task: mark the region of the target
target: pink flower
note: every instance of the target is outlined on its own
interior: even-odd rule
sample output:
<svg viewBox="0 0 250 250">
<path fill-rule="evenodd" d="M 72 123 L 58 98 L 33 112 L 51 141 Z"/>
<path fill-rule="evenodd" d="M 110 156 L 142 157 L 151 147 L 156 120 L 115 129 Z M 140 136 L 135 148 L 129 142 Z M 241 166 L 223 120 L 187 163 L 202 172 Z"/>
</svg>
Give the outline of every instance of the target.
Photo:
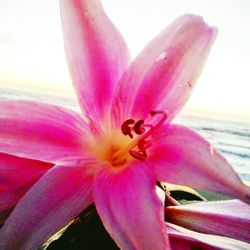
<svg viewBox="0 0 250 250">
<path fill-rule="evenodd" d="M 216 33 L 216 29 L 207 26 L 200 17 L 189 15 L 180 17 L 164 30 L 130 63 L 128 52 L 120 34 L 105 14 L 99 0 L 61 0 L 61 10 L 66 52 L 73 81 L 83 115 L 52 105 L 28 101 L 0 101 L 0 218 L 5 221 L 0 231 L 0 249 L 36 249 L 50 236 L 69 222 L 93 202 L 107 230 L 121 249 L 168 249 L 170 242 L 165 230 L 164 213 L 164 204 L 156 192 L 156 180 L 191 186 L 221 193 L 250 202 L 250 189 L 244 185 L 228 163 L 209 143 L 190 129 L 170 123 L 186 102 L 191 93 Z M 172 227 L 167 226 L 167 232 Z"/>
<path fill-rule="evenodd" d="M 171 247 L 175 250 L 198 249 L 225 249 L 229 250 L 234 249 L 249 249 L 250 245 L 245 242 L 250 242 L 250 236 L 249 232 L 250 224 L 250 206 L 238 200 L 229 200 L 225 201 L 219 201 L 201 202 L 185 205 L 169 206 L 165 208 L 166 220 L 166 231 L 168 234 Z"/>
</svg>

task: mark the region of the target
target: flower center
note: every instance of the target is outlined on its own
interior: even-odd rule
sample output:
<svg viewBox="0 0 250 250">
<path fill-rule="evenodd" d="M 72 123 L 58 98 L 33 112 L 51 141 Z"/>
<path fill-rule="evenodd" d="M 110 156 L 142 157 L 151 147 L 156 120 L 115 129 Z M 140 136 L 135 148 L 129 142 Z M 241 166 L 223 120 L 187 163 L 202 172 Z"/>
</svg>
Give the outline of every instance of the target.
<svg viewBox="0 0 250 250">
<path fill-rule="evenodd" d="M 152 134 L 160 127 L 161 127 L 167 118 L 167 113 L 163 111 L 149 111 L 152 119 L 148 124 L 143 120 L 136 121 L 133 119 L 128 119 L 122 123 L 121 127 L 121 131 L 113 131 L 109 134 L 103 135 L 101 140 L 94 141 L 90 148 L 93 153 L 102 161 L 108 161 L 114 167 L 120 167 L 125 165 L 129 160 L 135 159 L 143 161 L 147 158 L 148 154 L 148 149 L 152 144 Z"/>
<path fill-rule="evenodd" d="M 152 143 L 150 138 L 153 133 L 160 127 L 161 127 L 167 118 L 167 113 L 163 111 L 150 111 L 150 115 L 153 117 L 157 115 L 157 116 L 161 117 L 153 124 L 145 124 L 144 120 L 140 120 L 136 121 L 132 119 L 127 120 L 122 123 L 121 128 L 122 134 L 131 138 L 130 142 L 119 150 L 114 153 L 112 159 L 112 165 L 116 166 L 121 164 L 118 164 L 124 162 L 126 163 L 128 159 L 124 160 L 124 156 L 130 158 L 132 157 L 138 160 L 143 161 L 147 158 L 147 150 Z"/>
</svg>

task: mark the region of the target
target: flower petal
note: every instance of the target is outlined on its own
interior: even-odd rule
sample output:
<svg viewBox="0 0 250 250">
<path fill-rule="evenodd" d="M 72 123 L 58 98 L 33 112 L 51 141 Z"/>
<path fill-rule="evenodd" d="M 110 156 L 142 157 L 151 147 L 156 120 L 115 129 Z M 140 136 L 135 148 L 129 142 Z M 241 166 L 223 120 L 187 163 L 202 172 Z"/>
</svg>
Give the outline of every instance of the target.
<svg viewBox="0 0 250 250">
<path fill-rule="evenodd" d="M 80 157 L 84 148 L 84 140 L 88 132 L 88 128 L 86 124 L 79 115 L 71 111 L 52 105 L 29 101 L 0 101 L 0 152 L 26 158 L 54 163 L 61 160 L 64 160 L 69 157 L 79 156 Z"/>
<path fill-rule="evenodd" d="M 156 174 L 157 180 L 177 184 L 190 186 L 194 188 L 203 189 L 221 193 L 227 195 L 237 198 L 250 203 L 250 188 L 243 184 L 228 162 L 202 137 L 190 129 L 184 127 L 179 125 L 173 125 L 169 127 L 165 127 L 165 135 L 157 142 L 153 145 L 150 158 Z"/>
<path fill-rule="evenodd" d="M 36 249 L 50 236 L 68 223 L 92 202 L 91 190 L 92 186 L 92 175 L 87 174 L 88 168 L 92 165 L 87 161 L 82 163 L 77 162 L 67 166 L 55 166 L 44 175 L 24 196 L 17 205 L 0 230 L 0 249 L 23 249 L 27 250 Z"/>
<path fill-rule="evenodd" d="M 166 219 L 167 221 L 180 226 L 203 233 L 218 235 L 237 239 L 243 241 L 250 242 L 250 235 L 249 231 L 250 227 L 250 206 L 238 200 L 230 200 L 226 201 L 218 201 L 202 202 L 185 205 L 177 206 L 170 206 L 165 209 Z"/>
<path fill-rule="evenodd" d="M 95 178 L 93 191 L 94 201 L 99 215 L 104 225 L 111 236 L 121 249 L 159 249 L 161 250 L 166 248 L 165 238 L 163 233 L 164 225 L 163 210 L 164 204 L 158 197 L 156 193 L 156 186 L 151 172 L 145 164 L 139 162 L 135 162 L 124 169 L 118 170 L 117 171 L 109 168 L 104 168 L 99 172 Z"/>
<path fill-rule="evenodd" d="M 250 249 L 250 244 L 237 240 L 230 238 L 225 237 L 206 234 L 198 233 L 166 222 L 166 230 L 168 234 L 171 247 L 175 250 L 189 250 L 193 249 L 212 250 L 220 250 L 218 249 L 225 250 L 246 250 Z"/>
<path fill-rule="evenodd" d="M 2 224 L 4 220 L 15 206 L 20 199 L 35 182 L 47 171 L 53 166 L 53 164 L 27 159 L 5 154 L 0 153 L 0 224 Z"/>
<path fill-rule="evenodd" d="M 61 6 L 62 25 L 63 29 L 66 53 L 73 82 L 78 95 L 81 107 L 84 113 L 91 118 L 98 124 L 103 116 L 109 108 L 110 104 L 110 100 L 113 94 L 114 87 L 130 61 L 126 45 L 121 35 L 105 13 L 99 0 L 60 0 Z"/>
<path fill-rule="evenodd" d="M 132 118 L 145 119 L 148 115 L 150 110 L 161 109 L 168 111 L 170 120 L 176 115 L 186 102 L 192 91 L 196 80 L 199 75 L 213 41 L 216 34 L 216 29 L 208 27 L 199 16 L 185 15 L 176 20 L 153 40 L 132 63 L 119 82 L 113 103 L 112 110 L 113 118 L 118 127 L 125 119 Z"/>
</svg>

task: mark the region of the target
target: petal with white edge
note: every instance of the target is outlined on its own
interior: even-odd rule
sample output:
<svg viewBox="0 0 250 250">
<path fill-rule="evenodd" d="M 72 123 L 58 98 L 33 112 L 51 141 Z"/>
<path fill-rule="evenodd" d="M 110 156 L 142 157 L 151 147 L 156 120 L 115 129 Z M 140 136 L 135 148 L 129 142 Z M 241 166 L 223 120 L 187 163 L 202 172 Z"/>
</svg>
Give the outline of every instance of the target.
<svg viewBox="0 0 250 250">
<path fill-rule="evenodd" d="M 129 118 L 140 119 L 144 119 L 149 115 L 149 111 L 158 109 L 167 110 L 169 114 L 169 119 L 173 119 L 186 103 L 192 91 L 206 59 L 209 51 L 217 32 L 215 28 L 209 26 L 203 21 L 201 17 L 190 15 L 184 15 L 177 19 L 146 46 L 144 50 L 137 56 L 123 75 L 117 86 L 112 106 L 112 113 L 114 121 L 118 127 L 125 120 Z"/>
<path fill-rule="evenodd" d="M 175 225 L 170 223 L 166 223 L 166 233 L 168 234 L 170 243 L 171 249 L 176 250 L 190 250 L 194 249 L 211 250 L 250 250 L 250 244 L 245 242 L 226 237 L 218 236 L 207 234 L 198 233 Z"/>
<path fill-rule="evenodd" d="M 17 205 L 0 230 L 0 249 L 6 250 L 9 249 L 16 249 L 31 250 L 36 249 L 41 246 L 42 243 L 77 216 L 84 209 L 92 203 L 92 179 L 93 175 L 88 174 L 89 169 L 93 163 L 86 161 L 72 163 L 65 166 L 55 166 L 44 175 L 24 196 Z"/>
<path fill-rule="evenodd" d="M 85 140 L 90 134 L 88 126 L 81 116 L 74 112 L 57 106 L 48 104 L 31 101 L 9 101 L 0 101 L 0 152 L 25 158 L 37 160 L 54 163 L 59 162 L 68 158 L 80 157 L 85 150 Z"/>
<path fill-rule="evenodd" d="M 151 171 L 150 171 L 146 165 L 138 161 L 133 163 L 124 169 L 113 170 L 108 167 L 101 170 L 94 179 L 94 191 L 93 196 L 97 211 L 105 227 L 111 236 L 120 248 L 124 250 L 133 249 L 150 249 L 161 250 L 166 248 L 167 244 L 163 231 L 165 227 L 164 225 L 163 210 L 164 205 L 156 193 L 156 184 Z"/>
<path fill-rule="evenodd" d="M 221 154 L 216 150 L 201 136 L 192 130 L 180 125 L 173 125 L 164 127 L 156 133 L 162 133 L 159 140 L 155 140 L 150 149 L 148 160 L 151 161 L 151 165 L 155 172 L 157 180 L 160 181 L 189 186 L 195 188 L 212 191 L 224 194 L 232 197 L 237 198 L 249 203 L 250 201 L 250 188 L 243 184 L 242 182 L 231 166 Z M 159 135 L 155 135 L 156 138 Z"/>
<path fill-rule="evenodd" d="M 100 0 L 60 0 L 61 9 L 62 25 L 64 37 L 65 48 L 73 83 L 78 96 L 80 105 L 84 113 L 91 118 L 91 120 L 99 124 L 110 107 L 110 100 L 117 82 L 128 65 L 130 58 L 126 45 L 121 35 L 105 13 Z"/>
<path fill-rule="evenodd" d="M 184 205 L 176 206 L 170 206 L 165 209 L 166 220 L 172 223 L 186 228 L 192 230 L 203 233 L 224 236 L 236 239 L 243 241 L 250 242 L 250 206 L 245 203 L 238 200 L 228 200 L 226 201 L 217 201 L 201 202 Z"/>
</svg>

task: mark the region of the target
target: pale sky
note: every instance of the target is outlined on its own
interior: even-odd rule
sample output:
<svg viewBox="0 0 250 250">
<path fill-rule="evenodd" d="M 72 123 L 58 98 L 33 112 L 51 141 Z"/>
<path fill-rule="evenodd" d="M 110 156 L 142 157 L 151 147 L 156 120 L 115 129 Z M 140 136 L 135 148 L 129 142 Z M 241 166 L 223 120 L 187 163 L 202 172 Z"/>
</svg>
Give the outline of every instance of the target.
<svg viewBox="0 0 250 250">
<path fill-rule="evenodd" d="M 250 0 L 142 0 L 103 0 L 104 6 L 109 15 L 124 36 L 131 51 L 133 57 L 158 33 L 178 16 L 187 13 L 202 15 L 210 25 L 218 27 L 219 33 L 193 95 L 187 106 L 189 108 L 204 109 L 212 111 L 220 111 L 230 113 L 244 113 L 250 115 L 250 14 Z M 0 84 L 10 85 L 15 84 L 31 84 L 38 87 L 72 89 L 65 58 L 62 39 L 58 0 L 0 0 Z"/>
</svg>

